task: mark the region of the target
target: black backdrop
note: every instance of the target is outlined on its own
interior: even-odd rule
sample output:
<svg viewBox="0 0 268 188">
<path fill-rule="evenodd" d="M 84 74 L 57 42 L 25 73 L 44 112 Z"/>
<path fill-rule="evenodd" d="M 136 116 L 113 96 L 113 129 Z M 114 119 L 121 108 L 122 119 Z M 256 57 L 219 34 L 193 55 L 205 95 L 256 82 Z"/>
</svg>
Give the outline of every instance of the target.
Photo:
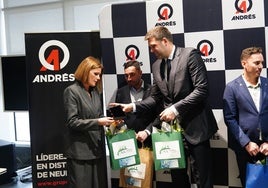
<svg viewBox="0 0 268 188">
<path fill-rule="evenodd" d="M 66 132 L 65 121 L 65 117 L 63 103 L 63 92 L 66 87 L 74 82 L 73 74 L 80 62 L 86 57 L 90 55 L 100 58 L 101 54 L 100 49 L 99 32 L 66 32 L 62 33 L 25 33 L 26 55 L 27 78 L 29 89 L 29 114 L 31 139 L 32 163 L 33 187 L 67 187 L 67 162 L 64 156 L 64 141 Z M 104 176 L 107 169 L 104 169 Z"/>
</svg>

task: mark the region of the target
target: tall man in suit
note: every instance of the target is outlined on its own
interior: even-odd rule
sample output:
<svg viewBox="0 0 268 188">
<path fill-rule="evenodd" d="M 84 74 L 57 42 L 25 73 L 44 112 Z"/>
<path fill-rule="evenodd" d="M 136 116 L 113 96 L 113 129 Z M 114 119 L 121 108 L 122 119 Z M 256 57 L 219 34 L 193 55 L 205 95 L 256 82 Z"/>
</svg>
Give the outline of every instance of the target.
<svg viewBox="0 0 268 188">
<path fill-rule="evenodd" d="M 258 47 L 249 47 L 242 51 L 240 59 L 243 70 L 243 74 L 226 85 L 223 98 L 224 104 L 223 113 L 224 111 L 224 119 L 230 134 L 229 145 L 235 152 L 242 185 L 245 186 L 246 166 L 247 162 L 253 163 L 264 158 L 264 157 L 268 155 L 268 128 L 267 124 L 268 120 L 268 83 L 266 78 L 260 76 L 263 66 L 264 59 L 262 53 L 262 49 Z"/>
<path fill-rule="evenodd" d="M 198 187 L 203 188 L 213 188 L 211 157 L 211 150 L 209 140 L 218 129 L 217 124 L 212 111 L 207 102 L 208 94 L 208 82 L 206 70 L 203 60 L 200 55 L 200 52 L 192 48 L 181 48 L 174 45 L 172 35 L 166 27 L 158 26 L 148 31 L 145 37 L 152 53 L 158 58 L 153 64 L 152 69 L 153 77 L 154 81 L 151 96 L 140 102 L 129 104 L 121 104 L 125 112 L 130 111 L 143 112 L 156 106 L 156 105 L 163 104 L 162 112 L 159 115 L 161 121 L 169 122 L 177 118 L 181 126 L 184 130 L 185 144 L 191 160 L 192 167 L 194 170 L 197 181 Z M 171 170 L 173 185 L 177 187 L 190 188 L 189 178 L 186 169 L 178 170 Z M 166 61 L 171 63 L 167 64 Z"/>
</svg>

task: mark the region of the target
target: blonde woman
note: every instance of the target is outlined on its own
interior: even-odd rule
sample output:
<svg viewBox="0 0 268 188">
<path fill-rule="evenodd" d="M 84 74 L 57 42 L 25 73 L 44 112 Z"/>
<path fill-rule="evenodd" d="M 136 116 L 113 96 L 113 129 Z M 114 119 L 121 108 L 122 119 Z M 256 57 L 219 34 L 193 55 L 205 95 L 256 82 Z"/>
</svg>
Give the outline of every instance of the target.
<svg viewBox="0 0 268 188">
<path fill-rule="evenodd" d="M 106 170 L 104 136 L 103 126 L 109 125 L 115 121 L 109 117 L 103 117 L 102 103 L 100 93 L 101 95 L 101 78 L 103 67 L 99 60 L 93 57 L 86 57 L 79 65 L 74 74 L 76 81 L 64 90 L 64 105 L 67 117 L 68 137 L 68 141 L 66 155 L 68 162 L 69 188 L 107 188 L 107 182 L 105 174 Z"/>
</svg>

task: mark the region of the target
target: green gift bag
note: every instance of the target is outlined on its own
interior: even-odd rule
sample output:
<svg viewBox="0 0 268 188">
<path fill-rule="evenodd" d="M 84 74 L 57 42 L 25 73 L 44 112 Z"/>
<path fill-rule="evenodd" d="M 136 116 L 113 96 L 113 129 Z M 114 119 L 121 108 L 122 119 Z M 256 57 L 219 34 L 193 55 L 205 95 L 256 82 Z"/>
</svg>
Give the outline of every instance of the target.
<svg viewBox="0 0 268 188">
<path fill-rule="evenodd" d="M 109 149 L 110 151 L 110 160 L 112 169 L 116 170 L 119 169 L 134 165 L 140 164 L 140 160 L 138 151 L 137 146 L 136 136 L 134 130 L 128 130 L 121 133 L 118 133 L 114 135 L 106 135 L 107 140 Z"/>
<path fill-rule="evenodd" d="M 186 163 L 185 159 L 184 146 L 182 136 L 182 131 L 181 129 L 177 129 L 171 128 L 170 132 L 160 131 L 162 132 L 153 133 L 152 135 L 153 151 L 154 156 L 155 170 L 169 169 L 178 168 L 186 168 Z"/>
</svg>

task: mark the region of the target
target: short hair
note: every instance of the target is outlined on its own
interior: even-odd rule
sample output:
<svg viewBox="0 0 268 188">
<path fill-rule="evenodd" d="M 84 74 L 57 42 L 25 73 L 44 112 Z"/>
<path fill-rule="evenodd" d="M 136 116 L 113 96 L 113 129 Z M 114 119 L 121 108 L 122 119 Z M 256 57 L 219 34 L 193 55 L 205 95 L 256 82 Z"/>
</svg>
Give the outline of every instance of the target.
<svg viewBox="0 0 268 188">
<path fill-rule="evenodd" d="M 145 36 L 145 40 L 147 40 L 151 38 L 155 38 L 157 40 L 163 40 L 161 39 L 166 38 L 171 42 L 173 42 L 173 37 L 171 33 L 166 27 L 162 26 L 157 26 L 153 28 L 148 31 Z"/>
<path fill-rule="evenodd" d="M 78 66 L 74 74 L 76 80 L 80 81 L 81 83 L 85 83 L 89 80 L 88 79 L 90 71 L 97 68 L 101 68 L 101 71 L 103 71 L 103 66 L 100 62 L 100 60 L 91 56 L 90 56 L 88 57 L 87 57 L 83 60 L 82 61 Z M 102 84 L 101 78 L 96 85 L 96 86 L 99 91 L 100 93 L 102 89 L 101 83 Z"/>
<path fill-rule="evenodd" d="M 141 67 L 141 62 L 139 62 L 135 60 L 131 60 L 129 61 L 128 61 L 123 64 L 124 68 L 125 69 L 126 69 L 131 66 L 134 66 L 137 70 L 141 70 L 140 65 Z"/>
<path fill-rule="evenodd" d="M 262 53 L 262 48 L 260 47 L 253 47 L 255 46 L 243 49 L 240 57 L 240 61 L 242 61 L 249 58 L 252 54 Z"/>
</svg>

